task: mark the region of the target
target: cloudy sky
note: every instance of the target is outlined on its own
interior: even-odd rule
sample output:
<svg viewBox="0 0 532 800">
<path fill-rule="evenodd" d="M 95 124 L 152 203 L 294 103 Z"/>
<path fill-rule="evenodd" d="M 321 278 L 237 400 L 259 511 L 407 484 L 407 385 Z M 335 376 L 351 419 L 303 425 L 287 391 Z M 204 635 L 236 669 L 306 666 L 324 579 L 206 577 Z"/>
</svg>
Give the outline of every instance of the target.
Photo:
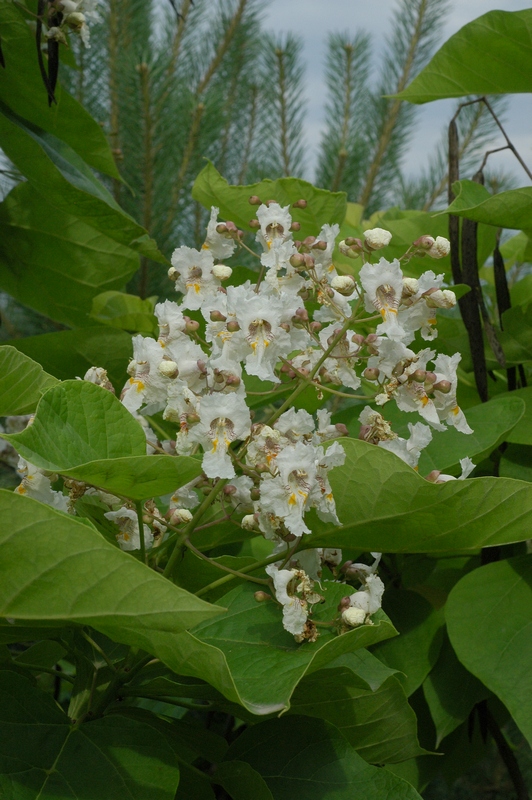
<svg viewBox="0 0 532 800">
<path fill-rule="evenodd" d="M 393 10 L 398 0 L 271 0 L 263 13 L 265 28 L 275 32 L 289 31 L 303 38 L 306 67 L 306 92 L 309 103 L 309 112 L 307 120 L 307 136 L 310 147 L 307 168 L 307 177 L 311 178 L 314 171 L 315 155 L 319 141 L 323 114 L 321 101 L 325 92 L 323 75 L 327 34 L 334 32 L 354 34 L 361 29 L 373 33 L 375 45 L 375 65 L 384 47 L 384 39 L 391 29 Z M 418 121 L 405 162 L 406 173 L 414 174 L 440 137 L 443 127 L 448 123 L 456 100 L 442 100 L 419 107 Z M 529 8 L 532 4 L 529 0 L 454 0 L 441 33 L 442 43 L 469 21 L 493 9 L 513 11 Z M 520 95 L 512 96 L 505 129 L 526 163 L 532 167 L 532 95 Z M 492 166 L 512 170 L 522 185 L 529 183 L 527 176 L 508 151 L 491 157 Z M 502 138 L 494 147 L 504 144 Z"/>
</svg>

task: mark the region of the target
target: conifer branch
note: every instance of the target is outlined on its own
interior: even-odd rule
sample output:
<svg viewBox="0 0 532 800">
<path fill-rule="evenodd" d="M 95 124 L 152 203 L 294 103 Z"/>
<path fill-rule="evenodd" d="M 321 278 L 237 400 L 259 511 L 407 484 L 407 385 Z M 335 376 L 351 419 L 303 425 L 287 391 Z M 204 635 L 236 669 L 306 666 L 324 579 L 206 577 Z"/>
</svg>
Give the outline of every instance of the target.
<svg viewBox="0 0 532 800">
<path fill-rule="evenodd" d="M 348 154 L 346 147 L 348 138 L 351 109 L 352 93 L 351 72 L 353 57 L 353 45 L 347 42 L 344 46 L 346 60 L 344 86 L 344 102 L 343 117 L 337 164 L 335 174 L 331 186 L 331 191 L 338 191 L 340 187 L 342 178 L 344 171 Z"/>
<path fill-rule="evenodd" d="M 239 184 L 243 184 L 245 181 L 247 171 L 255 132 L 257 113 L 258 87 L 255 85 L 251 87 L 251 100 L 250 117 L 248 127 L 248 133 L 243 155 L 238 181 Z"/>
<path fill-rule="evenodd" d="M 365 207 L 368 205 L 381 165 L 391 141 L 393 133 L 397 123 L 402 101 L 396 98 L 389 102 L 387 113 L 370 167 L 367 173 L 364 185 L 361 191 L 358 202 Z M 415 26 L 401 74 L 393 94 L 398 94 L 405 89 L 411 74 L 417 49 L 422 35 L 424 18 L 427 10 L 428 0 L 420 0 Z"/>
<path fill-rule="evenodd" d="M 239 0 L 238 6 L 228 26 L 224 36 L 220 42 L 215 54 L 196 90 L 199 96 L 205 91 L 214 75 L 218 69 L 232 41 L 242 17 L 247 4 L 249 0 Z"/>
<path fill-rule="evenodd" d="M 163 234 L 167 235 L 169 232 L 176 213 L 179 202 L 180 196 L 185 180 L 188 168 L 195 149 L 199 133 L 201 121 L 205 110 L 205 105 L 200 102 L 196 106 L 193 112 L 192 122 L 188 139 L 182 159 L 178 175 L 172 190 L 172 197 L 163 228 Z"/>
<path fill-rule="evenodd" d="M 290 176 L 290 163 L 288 139 L 287 108 L 286 83 L 285 60 L 285 53 L 282 48 L 277 48 L 275 52 L 278 68 L 279 90 L 280 114 L 280 125 L 281 145 L 282 167 L 284 176 Z"/>
<path fill-rule="evenodd" d="M 144 132 L 143 141 L 144 146 L 143 159 L 143 200 L 142 223 L 146 230 L 150 231 L 152 223 L 152 209 L 154 189 L 154 157 L 153 138 L 154 134 L 151 104 L 149 66 L 143 61 L 137 68 L 139 73 L 142 103 L 142 116 Z M 147 296 L 148 278 L 148 259 L 143 255 L 141 261 L 139 289 L 139 295 L 143 300 Z"/>
<path fill-rule="evenodd" d="M 110 0 L 108 24 L 109 28 L 108 46 L 109 56 L 109 79 L 108 84 L 110 107 L 110 132 L 109 136 L 113 155 L 116 164 L 121 151 L 120 142 L 119 103 L 118 53 L 119 49 L 119 18 L 117 5 L 120 0 Z M 116 202 L 120 203 L 121 185 L 119 179 L 113 178 L 113 195 Z"/>
</svg>

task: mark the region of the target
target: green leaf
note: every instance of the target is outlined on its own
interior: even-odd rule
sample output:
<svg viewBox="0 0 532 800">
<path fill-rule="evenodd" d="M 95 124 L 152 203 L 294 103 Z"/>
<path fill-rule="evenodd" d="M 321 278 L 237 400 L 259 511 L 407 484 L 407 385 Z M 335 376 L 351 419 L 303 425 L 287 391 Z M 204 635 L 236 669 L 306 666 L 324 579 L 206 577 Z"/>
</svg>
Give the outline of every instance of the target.
<svg viewBox="0 0 532 800">
<path fill-rule="evenodd" d="M 142 427 L 112 393 L 87 381 L 66 381 L 52 388 L 41 398 L 32 425 L 18 434 L 4 435 L 25 459 L 43 469 L 61 472 L 88 462 L 104 459 L 114 459 L 126 456 L 145 456 L 146 442 Z"/>
<path fill-rule="evenodd" d="M 510 444 L 504 451 L 499 464 L 499 475 L 502 477 L 512 478 L 532 482 L 532 447 L 529 445 L 520 445 Z"/>
<path fill-rule="evenodd" d="M 27 678 L 10 671 L 2 671 L 0 682 L 0 789 L 6 797 L 51 800 L 64 797 L 74 797 L 78 800 L 111 800 L 125 796 L 133 800 L 173 800 L 179 781 L 178 761 L 163 735 L 141 722 L 116 715 L 111 715 L 77 726 L 71 724 L 69 719 L 51 697 L 33 685 Z"/>
<path fill-rule="evenodd" d="M 253 598 L 257 587 L 247 583 L 236 588 L 219 601 L 229 611 L 213 625 L 200 625 L 189 633 L 172 637 L 159 637 L 156 654 L 177 674 L 198 677 L 210 683 L 228 699 L 242 705 L 254 714 L 265 715 L 288 708 L 291 696 L 298 682 L 309 672 L 319 669 L 340 655 L 364 647 L 394 635 L 394 629 L 381 611 L 374 616 L 375 626 L 363 626 L 337 637 L 330 628 L 320 628 L 320 636 L 315 643 L 296 644 L 293 636 L 283 629 L 281 607 L 272 601 L 259 603 Z M 324 584 L 326 602 L 316 608 L 314 619 L 328 621 L 337 616 L 337 606 L 346 589 L 342 584 Z"/>
<path fill-rule="evenodd" d="M 0 416 L 22 415 L 32 413 L 35 409 L 40 398 L 45 391 L 57 383 L 55 378 L 43 371 L 41 366 L 9 345 L 2 345 L 0 349 L 0 372 L 2 379 L 0 386 Z"/>
<path fill-rule="evenodd" d="M 291 712 L 326 720 L 336 726 L 359 754 L 368 762 L 378 764 L 399 762 L 427 753 L 419 744 L 417 738 L 417 726 L 415 713 L 409 705 L 404 690 L 395 676 L 388 677 L 381 686 L 373 691 L 347 666 L 339 667 L 334 666 L 316 672 L 304 678 L 297 687 L 292 698 Z M 343 659 L 348 664 L 348 654 Z"/>
<path fill-rule="evenodd" d="M 114 178 L 120 178 L 108 141 L 102 128 L 91 116 L 58 82 L 55 92 L 56 103 L 49 109 L 47 93 L 40 74 L 37 57 L 34 32 L 15 3 L 10 0 L 0 4 L 0 26 L 5 66 L 0 83 L 0 99 L 9 105 L 14 112 L 63 140 L 92 167 Z"/>
<path fill-rule="evenodd" d="M 253 769 L 250 764 L 244 761 L 232 760 L 234 761 L 226 761 L 219 764 L 214 775 L 215 782 L 223 787 L 231 796 L 235 800 L 269 800 L 274 800 L 273 796 L 269 789 L 267 784 L 258 772 Z"/>
<path fill-rule="evenodd" d="M 333 526 L 312 517 L 312 535 L 305 537 L 306 547 L 347 547 L 363 551 L 402 552 L 439 552 L 475 550 L 480 547 L 525 540 L 528 536 L 527 529 L 532 516 L 532 487 L 524 482 L 500 478 L 477 478 L 464 481 L 450 481 L 441 485 L 430 484 L 392 453 L 362 441 L 343 439 L 342 444 L 346 453 L 346 464 L 331 471 L 331 482 L 341 527 Z"/>
<path fill-rule="evenodd" d="M 295 178 L 280 178 L 274 181 L 267 179 L 255 184 L 243 186 L 231 186 L 217 171 L 212 163 L 208 162 L 196 179 L 192 192 L 193 198 L 209 209 L 213 206 L 219 207 L 221 218 L 233 221 L 242 230 L 251 230 L 249 222 L 255 215 L 255 207 L 249 204 L 249 197 L 256 194 L 265 203 L 273 198 L 282 206 L 290 205 L 301 198 L 308 202 L 306 209 L 290 208 L 292 219 L 300 223 L 301 227 L 298 236 L 302 239 L 309 235 L 317 235 L 324 224 L 342 223 L 346 212 L 346 195 L 342 192 L 332 192 L 317 188 L 306 181 Z"/>
<path fill-rule="evenodd" d="M 15 187 L 0 205 L 0 287 L 17 300 L 56 321 L 76 327 L 91 324 L 87 316 L 90 311 L 93 298 L 104 290 L 121 288 L 138 269 L 139 259 L 133 251 L 98 231 L 72 214 L 66 212 L 51 214 L 49 205 L 30 183 L 24 182 Z"/>
<path fill-rule="evenodd" d="M 142 500 L 171 493 L 202 473 L 201 461 L 192 457 L 161 455 L 138 455 L 130 457 L 109 457 L 103 460 L 96 460 L 67 469 L 61 468 L 61 474 L 99 487 L 109 492 L 125 496 L 134 500 Z"/>
<path fill-rule="evenodd" d="M 106 291 L 93 298 L 90 315 L 97 323 L 108 325 L 136 333 L 137 332 L 156 336 L 158 331 L 158 322 L 153 313 L 154 305 L 153 299 L 144 300 L 135 295 L 131 295 L 118 291 Z"/>
<path fill-rule="evenodd" d="M 379 643 L 373 650 L 374 655 L 390 668 L 398 671 L 397 678 L 409 697 L 423 682 L 438 659 L 442 638 L 443 614 L 435 609 L 427 600 L 418 593 L 410 590 L 388 588 L 383 598 L 383 604 L 387 613 L 391 614 L 391 618 L 400 635 L 394 639 Z"/>
<path fill-rule="evenodd" d="M 493 226 L 518 229 L 529 227 L 531 218 L 532 206 L 532 187 L 525 187 L 506 191 L 493 195 L 482 185 L 468 180 L 454 182 L 452 189 L 456 196 L 454 200 L 443 213 L 448 214 L 454 214 L 481 223 Z"/>
<path fill-rule="evenodd" d="M 150 652 L 153 637 L 168 636 L 224 611 L 221 607 L 208 604 L 173 584 L 129 555 L 107 543 L 95 530 L 74 518 L 37 501 L 0 489 L 0 505 L 3 523 L 0 533 L 0 564 L 4 578 L 0 587 L 0 615 L 14 620 L 19 625 L 21 620 L 34 625 L 36 621 L 55 624 L 59 622 L 90 625 L 116 641 L 137 646 Z"/>
<path fill-rule="evenodd" d="M 104 367 L 116 390 L 121 391 L 127 379 L 126 369 L 128 361 L 132 356 L 132 340 L 128 333 L 105 326 L 100 326 L 75 330 L 68 330 L 19 339 L 10 340 L 11 345 L 37 362 L 48 372 L 61 380 L 66 380 L 84 376 L 87 370 L 93 366 Z"/>
<path fill-rule="evenodd" d="M 529 74 L 530 42 L 532 34 L 532 10 L 526 9 L 521 11 L 510 12 L 494 10 L 487 13 L 467 24 L 447 40 L 430 61 L 405 90 L 397 95 L 401 99 L 420 104 L 443 98 L 490 94 L 517 93 L 527 93 L 532 91 L 532 81 Z"/>
<path fill-rule="evenodd" d="M 475 705 L 488 697 L 490 691 L 459 662 L 447 636 L 445 636 L 437 663 L 423 683 L 423 692 L 431 713 L 437 734 L 436 747 L 467 718 Z"/>
<path fill-rule="evenodd" d="M 421 475 L 426 475 L 434 469 L 444 472 L 452 467 L 456 467 L 461 459 L 468 456 L 478 462 L 485 458 L 504 441 L 508 441 L 508 435 L 524 415 L 526 407 L 522 399 L 512 394 L 499 396 L 487 402 L 467 409 L 464 413 L 473 433 L 465 436 L 454 428 L 441 432 L 434 431 L 432 441 L 422 453 L 419 463 L 419 471 Z"/>
<path fill-rule="evenodd" d="M 340 732 L 332 725 L 322 720 L 309 721 L 306 717 L 291 716 L 263 722 L 248 728 L 231 746 L 226 756 L 226 761 L 233 759 L 245 761 L 262 776 L 275 800 L 288 800 L 296 797 L 307 800 L 380 800 L 389 797 L 398 800 L 420 800 L 420 796 L 411 785 L 386 770 L 369 765 L 358 755 Z"/>
<path fill-rule="evenodd" d="M 148 237 L 146 230 L 120 208 L 111 195 L 97 179 L 84 161 L 65 143 L 52 134 L 41 129 L 16 114 L 0 100 L 0 145 L 9 159 L 13 162 L 43 199 L 43 203 L 54 208 L 58 212 L 70 214 L 75 208 L 77 218 L 119 243 L 135 250 L 146 257 L 166 264 L 166 259 L 158 250 L 154 241 Z M 50 225 L 54 214 L 50 213 Z"/>
<path fill-rule="evenodd" d="M 454 588 L 449 596 L 446 607 L 446 617 L 450 641 L 458 657 L 467 669 L 488 687 L 506 706 L 526 738 L 532 745 L 532 673 L 530 669 L 532 658 L 532 639 L 530 632 L 532 613 L 532 557 L 528 555 L 488 564 L 465 576 Z"/>
<path fill-rule="evenodd" d="M 519 305 L 506 311 L 502 315 L 503 330 L 499 335 L 499 339 L 503 348 L 508 365 L 518 364 L 532 360 L 532 323 L 529 306 Z"/>
</svg>

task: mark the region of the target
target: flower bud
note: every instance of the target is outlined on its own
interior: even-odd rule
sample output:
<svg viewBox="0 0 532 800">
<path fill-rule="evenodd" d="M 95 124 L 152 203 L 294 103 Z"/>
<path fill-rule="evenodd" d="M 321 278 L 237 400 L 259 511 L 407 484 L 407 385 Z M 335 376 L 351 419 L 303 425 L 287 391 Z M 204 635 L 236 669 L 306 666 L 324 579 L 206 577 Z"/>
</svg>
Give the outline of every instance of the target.
<svg viewBox="0 0 532 800">
<path fill-rule="evenodd" d="M 232 274 L 232 268 L 228 266 L 221 264 L 215 264 L 212 269 L 212 273 L 214 277 L 222 281 L 226 280 L 230 278 Z"/>
<path fill-rule="evenodd" d="M 250 496 L 252 501 L 258 501 L 260 498 L 260 490 L 256 487 L 255 487 L 250 490 Z"/>
<path fill-rule="evenodd" d="M 352 247 L 347 244 L 348 239 L 340 241 L 338 246 L 341 253 L 346 256 L 350 258 L 358 258 L 362 249 L 362 243 L 360 249 L 357 247 Z M 359 239 L 355 241 L 360 241 Z"/>
<path fill-rule="evenodd" d="M 216 227 L 216 232 L 220 234 L 224 234 L 228 232 L 228 228 L 226 224 L 224 223 L 219 223 Z"/>
<path fill-rule="evenodd" d="M 250 205 L 257 206 L 262 205 L 262 202 L 258 196 L 254 195 L 253 195 L 251 196 L 250 196 L 248 201 Z"/>
<path fill-rule="evenodd" d="M 437 483 L 439 477 L 441 473 L 441 471 L 435 469 L 430 472 L 426 477 L 425 475 L 425 480 L 432 483 Z"/>
<path fill-rule="evenodd" d="M 342 612 L 342 619 L 345 624 L 351 627 L 356 627 L 360 625 L 364 624 L 366 616 L 366 612 L 359 608 L 351 607 Z"/>
<path fill-rule="evenodd" d="M 348 608 L 350 608 L 350 597 L 348 596 L 344 596 L 339 603 L 337 608 L 339 612 L 342 612 Z"/>
<path fill-rule="evenodd" d="M 235 233 L 239 232 L 235 223 L 229 220 L 225 222 L 228 232 Z"/>
<path fill-rule="evenodd" d="M 178 280 L 180 274 L 176 268 L 172 266 L 168 270 L 168 276 L 170 280 L 174 281 L 174 282 Z"/>
<path fill-rule="evenodd" d="M 437 380 L 436 374 L 434 372 L 428 371 L 427 371 L 425 375 L 425 383 L 432 384 Z"/>
<path fill-rule="evenodd" d="M 167 378 L 174 379 L 178 377 L 179 373 L 177 363 L 171 360 L 163 359 L 160 363 L 158 367 L 160 374 Z"/>
<path fill-rule="evenodd" d="M 438 391 L 444 394 L 448 394 L 451 390 L 452 386 L 450 382 L 446 380 L 442 380 L 436 383 L 435 383 L 433 387 L 435 391 Z"/>
<path fill-rule="evenodd" d="M 312 245 L 312 249 L 323 251 L 327 250 L 327 244 L 325 241 L 319 240 Z"/>
<path fill-rule="evenodd" d="M 210 313 L 210 320 L 213 322 L 222 322 L 226 321 L 227 317 L 217 310 L 212 310 Z"/>
<path fill-rule="evenodd" d="M 225 377 L 218 369 L 214 369 L 214 381 L 217 383 L 222 384 L 220 383 L 225 383 Z"/>
<path fill-rule="evenodd" d="M 374 228 L 364 232 L 365 245 L 372 250 L 376 250 L 384 248 L 390 243 L 392 236 L 390 232 L 381 228 Z"/>
<path fill-rule="evenodd" d="M 227 330 L 232 333 L 236 332 L 240 330 L 240 326 L 238 322 L 235 320 L 231 320 L 231 321 L 227 323 Z"/>
<path fill-rule="evenodd" d="M 304 258 L 305 268 L 310 269 L 314 268 L 315 264 L 315 260 L 312 256 L 308 254 L 304 254 Z"/>
<path fill-rule="evenodd" d="M 202 359 L 198 359 L 196 363 L 197 363 L 198 371 L 199 369 L 200 373 L 205 374 L 207 373 L 206 364 Z"/>
<path fill-rule="evenodd" d="M 343 423 L 337 423 L 336 422 L 335 427 L 340 436 L 349 436 L 349 432 L 347 426 Z"/>
<path fill-rule="evenodd" d="M 289 261 L 291 265 L 295 268 L 300 268 L 305 265 L 305 259 L 303 255 L 299 253 L 296 253 L 290 257 Z"/>
<path fill-rule="evenodd" d="M 290 230 L 296 232 L 300 230 L 301 226 L 299 222 L 295 221 L 293 221 L 290 227 Z"/>
<path fill-rule="evenodd" d="M 238 375 L 231 373 L 227 375 L 226 376 L 226 386 L 231 386 L 235 388 L 239 386 L 241 382 L 241 378 Z"/>
<path fill-rule="evenodd" d="M 225 486 L 224 485 L 223 491 L 222 489 L 224 495 L 229 496 L 235 494 L 237 490 L 237 487 L 233 485 L 229 484 Z"/>
<path fill-rule="evenodd" d="M 444 237 L 438 236 L 432 246 L 428 251 L 428 255 L 433 258 L 437 259 L 442 258 L 448 255 L 450 251 L 450 244 L 449 240 Z"/>
<path fill-rule="evenodd" d="M 272 599 L 271 595 L 261 590 L 260 590 L 254 593 L 254 599 L 258 602 L 264 602 Z"/>
<path fill-rule="evenodd" d="M 310 321 L 309 320 L 308 313 L 306 309 L 307 308 L 301 307 L 296 310 L 295 315 L 298 318 L 306 322 Z"/>
<path fill-rule="evenodd" d="M 361 334 L 353 334 L 350 341 L 356 344 L 360 347 L 365 343 L 365 337 Z"/>
<path fill-rule="evenodd" d="M 311 235 L 309 236 L 308 236 L 303 240 L 303 244 L 307 247 L 311 248 L 316 241 L 316 237 L 315 237 Z"/>
<path fill-rule="evenodd" d="M 189 319 L 186 323 L 185 328 L 188 333 L 192 333 L 197 331 L 200 327 L 199 323 L 195 320 Z"/>
<path fill-rule="evenodd" d="M 322 324 L 320 322 L 314 321 L 310 324 L 310 331 L 314 333 L 315 333 L 319 332 L 322 328 Z"/>
<path fill-rule="evenodd" d="M 457 301 L 455 293 L 450 290 L 437 290 L 426 296 L 426 300 L 427 306 L 434 308 L 451 308 L 455 306 Z"/>
<path fill-rule="evenodd" d="M 379 378 L 380 371 L 378 368 L 372 367 L 367 367 L 363 373 L 363 377 L 367 380 L 371 381 L 375 381 Z"/>
<path fill-rule="evenodd" d="M 423 235 L 413 242 L 413 246 L 419 249 L 424 250 L 430 250 L 433 245 L 434 245 L 435 241 L 433 237 L 429 235 Z"/>
<path fill-rule="evenodd" d="M 307 201 L 304 199 L 300 199 L 293 203 L 292 207 L 294 208 L 298 208 L 303 209 L 307 207 Z"/>
<path fill-rule="evenodd" d="M 193 517 L 192 513 L 188 509 L 182 508 L 177 508 L 172 511 L 169 521 L 172 525 L 176 525 L 185 524 L 191 521 Z"/>
<path fill-rule="evenodd" d="M 413 381 L 419 383 L 423 383 L 425 380 L 426 376 L 426 372 L 425 370 L 417 369 L 411 375 L 410 374 L 408 379 L 409 381 Z"/>
<path fill-rule="evenodd" d="M 258 527 L 254 514 L 248 514 L 243 517 L 241 522 L 241 526 L 244 530 L 251 531 L 257 531 Z"/>
<path fill-rule="evenodd" d="M 251 219 L 248 224 L 251 229 L 256 230 L 260 228 L 260 222 L 256 219 Z"/>
<path fill-rule="evenodd" d="M 64 21 L 72 30 L 76 31 L 80 31 L 82 27 L 86 22 L 86 18 L 84 14 L 80 12 L 72 12 L 66 16 Z"/>
<path fill-rule="evenodd" d="M 418 292 L 419 286 L 418 280 L 414 278 L 403 277 L 403 284 L 402 297 L 405 298 L 410 297 L 414 295 Z"/>
<path fill-rule="evenodd" d="M 365 339 L 365 343 L 369 345 L 373 344 L 377 341 L 379 337 L 375 334 L 369 334 Z"/>
<path fill-rule="evenodd" d="M 278 326 L 287 332 L 290 332 L 290 324 L 286 322 L 282 323 Z M 295 326 L 297 327 L 303 327 L 302 321 L 295 317 L 293 319 L 294 324 L 295 323 L 301 323 L 298 325 Z"/>
<path fill-rule="evenodd" d="M 338 292 L 344 296 L 348 296 L 352 294 L 355 288 L 355 281 L 351 276 L 347 275 L 338 275 L 333 278 L 331 282 L 331 287 Z"/>
</svg>

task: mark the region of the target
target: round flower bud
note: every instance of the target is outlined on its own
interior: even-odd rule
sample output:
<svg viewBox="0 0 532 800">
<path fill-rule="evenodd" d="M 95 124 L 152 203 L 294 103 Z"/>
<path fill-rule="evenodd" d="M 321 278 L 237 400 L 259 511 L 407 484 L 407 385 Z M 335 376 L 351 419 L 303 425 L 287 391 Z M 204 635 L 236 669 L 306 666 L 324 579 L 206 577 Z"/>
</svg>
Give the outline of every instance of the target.
<svg viewBox="0 0 532 800">
<path fill-rule="evenodd" d="M 363 371 L 363 376 L 366 380 L 375 381 L 378 379 L 380 372 L 379 368 L 372 367 L 368 367 Z"/>
<path fill-rule="evenodd" d="M 299 222 L 295 221 L 293 221 L 290 227 L 290 230 L 296 232 L 300 230 L 301 226 Z"/>
<path fill-rule="evenodd" d="M 338 611 L 342 612 L 350 607 L 350 596 L 344 596 L 338 605 Z"/>
<path fill-rule="evenodd" d="M 390 243 L 392 236 L 390 232 L 381 228 L 374 228 L 364 232 L 364 237 L 367 247 L 372 250 L 376 250 L 384 248 Z"/>
<path fill-rule="evenodd" d="M 212 310 L 210 313 L 210 320 L 213 322 L 222 322 L 226 321 L 227 317 L 217 310 Z"/>
<path fill-rule="evenodd" d="M 355 281 L 351 276 L 347 275 L 338 275 L 333 278 L 331 282 L 331 287 L 344 296 L 348 296 L 352 294 L 355 288 Z"/>
<path fill-rule="evenodd" d="M 170 518 L 170 523 L 174 525 L 185 524 L 191 521 L 193 516 L 189 509 L 183 508 L 174 509 Z"/>
<path fill-rule="evenodd" d="M 410 297 L 414 295 L 418 292 L 419 284 L 417 279 L 413 278 L 403 277 L 403 284 L 402 297 Z"/>
<path fill-rule="evenodd" d="M 271 595 L 266 592 L 260 590 L 254 593 L 254 599 L 258 602 L 264 602 L 272 599 Z"/>
<path fill-rule="evenodd" d="M 433 237 L 429 235 L 423 235 L 413 242 L 413 246 L 419 249 L 425 250 L 429 250 L 434 245 L 435 241 Z"/>
<path fill-rule="evenodd" d="M 79 31 L 87 20 L 84 14 L 80 12 L 71 12 L 64 20 L 71 29 L 75 31 Z"/>
<path fill-rule="evenodd" d="M 299 199 L 299 200 L 293 203 L 292 207 L 295 208 L 299 208 L 303 209 L 307 207 L 307 201 L 304 199 Z"/>
<path fill-rule="evenodd" d="M 442 380 L 436 383 L 435 383 L 433 387 L 435 391 L 438 391 L 444 394 L 448 394 L 451 390 L 452 387 L 450 382 L 446 380 Z"/>
<path fill-rule="evenodd" d="M 428 255 L 433 258 L 437 259 L 442 258 L 448 255 L 450 251 L 450 244 L 449 240 L 444 237 L 438 236 L 431 247 L 428 251 Z"/>
<path fill-rule="evenodd" d="M 232 274 L 232 268 L 228 266 L 221 264 L 215 264 L 212 268 L 212 273 L 214 277 L 222 281 L 224 281 L 230 278 Z"/>
<path fill-rule="evenodd" d="M 351 341 L 356 344 L 360 347 L 365 343 L 365 337 L 361 334 L 353 334 L 352 338 L 351 336 Z"/>
<path fill-rule="evenodd" d="M 258 196 L 254 195 L 250 196 L 248 201 L 250 205 L 259 206 L 257 205 L 262 205 L 262 202 Z"/>
<path fill-rule="evenodd" d="M 323 251 L 327 250 L 327 244 L 325 241 L 319 240 L 312 245 L 312 249 L 316 249 L 320 251 Z"/>
<path fill-rule="evenodd" d="M 158 369 L 161 375 L 168 378 L 173 379 L 177 378 L 179 373 L 177 363 L 171 360 L 167 360 L 163 359 L 159 364 Z"/>
<path fill-rule="evenodd" d="M 426 370 L 417 369 L 409 376 L 408 380 L 413 381 L 419 383 L 423 383 L 426 378 Z"/>
<path fill-rule="evenodd" d="M 251 229 L 256 230 L 260 228 L 260 222 L 256 219 L 251 219 L 248 224 Z"/>
<path fill-rule="evenodd" d="M 425 297 L 427 305 L 432 308 L 453 308 L 456 304 L 456 296 L 454 292 L 450 290 L 436 290 Z"/>
<path fill-rule="evenodd" d="M 253 487 L 250 491 L 250 494 L 252 501 L 258 501 L 260 498 L 260 491 L 257 487 Z"/>
<path fill-rule="evenodd" d="M 188 333 L 195 332 L 199 329 L 200 326 L 198 322 L 194 320 L 190 319 L 186 321 L 186 330 Z"/>
<path fill-rule="evenodd" d="M 434 384 L 436 380 L 436 376 L 434 372 L 427 371 L 425 375 L 425 383 L 432 384 Z"/>
<path fill-rule="evenodd" d="M 342 612 L 342 619 L 344 623 L 351 627 L 355 627 L 364 624 L 366 616 L 366 612 L 361 609 L 355 607 L 351 607 Z"/>
<path fill-rule="evenodd" d="M 305 259 L 303 255 L 299 253 L 296 253 L 291 256 L 289 260 L 291 265 L 296 269 L 301 267 L 305 265 Z"/>
<path fill-rule="evenodd" d="M 347 426 L 343 423 L 337 423 L 336 422 L 335 427 L 337 431 L 340 436 L 349 436 L 349 432 Z"/>
<path fill-rule="evenodd" d="M 311 332 L 315 333 L 320 331 L 322 329 L 322 325 L 320 322 L 314 321 L 309 325 Z"/>
<path fill-rule="evenodd" d="M 228 331 L 232 333 L 236 332 L 240 330 L 240 326 L 238 322 L 235 320 L 231 320 L 233 321 L 228 322 L 226 327 Z"/>
<path fill-rule="evenodd" d="M 227 233 L 228 229 L 227 225 L 224 223 L 220 223 L 216 225 L 216 232 L 220 234 L 224 234 Z"/>
<path fill-rule="evenodd" d="M 177 269 L 173 266 L 168 269 L 168 275 L 169 279 L 173 281 L 177 281 L 179 277 L 179 273 Z"/>
<path fill-rule="evenodd" d="M 243 516 L 241 523 L 241 527 L 245 530 L 252 531 L 257 531 L 257 525 L 254 513 Z"/>
</svg>

